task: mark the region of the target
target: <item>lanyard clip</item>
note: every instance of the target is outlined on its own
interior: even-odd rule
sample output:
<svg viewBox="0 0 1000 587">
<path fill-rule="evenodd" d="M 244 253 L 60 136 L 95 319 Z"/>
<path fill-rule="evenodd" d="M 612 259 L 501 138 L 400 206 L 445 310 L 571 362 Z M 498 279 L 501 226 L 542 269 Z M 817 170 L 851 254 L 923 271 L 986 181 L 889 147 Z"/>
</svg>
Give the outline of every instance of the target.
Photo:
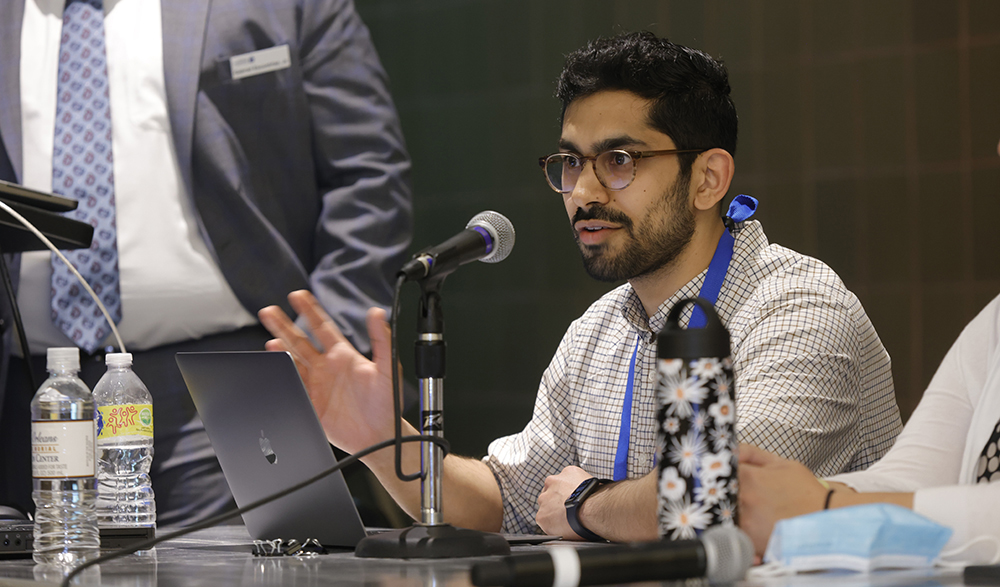
<svg viewBox="0 0 1000 587">
<path fill-rule="evenodd" d="M 723 217 L 723 221 L 727 229 L 731 234 L 735 229 L 735 224 L 748 220 L 756 212 L 758 205 L 758 200 L 750 196 L 741 194 L 736 196 L 730 204 L 727 214 Z"/>
</svg>

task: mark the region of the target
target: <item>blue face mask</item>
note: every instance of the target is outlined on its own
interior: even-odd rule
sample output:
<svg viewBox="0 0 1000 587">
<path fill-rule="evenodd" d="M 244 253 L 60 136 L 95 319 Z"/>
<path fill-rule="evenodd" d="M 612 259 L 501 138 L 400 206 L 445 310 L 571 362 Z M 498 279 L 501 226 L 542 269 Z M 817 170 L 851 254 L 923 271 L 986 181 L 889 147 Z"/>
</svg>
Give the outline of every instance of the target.
<svg viewBox="0 0 1000 587">
<path fill-rule="evenodd" d="M 952 535 L 952 530 L 900 506 L 885 504 L 869 504 L 823 511 L 780 521 L 776 524 L 768 543 L 764 557 L 764 562 L 791 572 L 837 569 L 868 571 L 880 568 L 916 568 L 933 566 L 942 549 Z"/>
</svg>

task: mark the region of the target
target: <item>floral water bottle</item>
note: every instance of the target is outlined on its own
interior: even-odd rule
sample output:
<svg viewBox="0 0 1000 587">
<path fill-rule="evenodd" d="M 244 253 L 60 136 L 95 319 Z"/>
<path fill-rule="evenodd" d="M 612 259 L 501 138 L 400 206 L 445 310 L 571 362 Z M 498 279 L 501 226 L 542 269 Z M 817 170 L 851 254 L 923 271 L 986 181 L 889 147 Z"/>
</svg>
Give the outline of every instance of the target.
<svg viewBox="0 0 1000 587">
<path fill-rule="evenodd" d="M 657 440 L 659 484 L 658 499 L 659 532 L 662 539 L 694 539 L 710 526 L 734 525 L 737 505 L 737 448 L 735 434 L 735 393 L 729 334 L 711 305 L 701 297 L 679 301 L 671 311 L 657 342 Z M 684 307 L 693 303 L 705 313 L 705 328 L 680 328 L 679 319 Z"/>
<path fill-rule="evenodd" d="M 151 394 L 131 368 L 133 356 L 129 353 L 108 353 L 106 357 L 107 371 L 94 387 L 94 399 L 97 411 L 98 487 L 97 511 L 100 528 L 151 526 L 155 525 L 155 503 L 149 475 L 153 454 L 153 410 Z"/>
<path fill-rule="evenodd" d="M 36 507 L 33 541 L 33 558 L 36 563 L 63 566 L 74 566 L 98 556 L 100 545 L 95 506 L 95 436 L 94 405 L 91 392 L 79 377 L 79 349 L 74 348 L 49 348 L 46 353 L 49 376 L 42 384 L 31 402 L 31 450 L 32 454 L 33 498 Z"/>
</svg>

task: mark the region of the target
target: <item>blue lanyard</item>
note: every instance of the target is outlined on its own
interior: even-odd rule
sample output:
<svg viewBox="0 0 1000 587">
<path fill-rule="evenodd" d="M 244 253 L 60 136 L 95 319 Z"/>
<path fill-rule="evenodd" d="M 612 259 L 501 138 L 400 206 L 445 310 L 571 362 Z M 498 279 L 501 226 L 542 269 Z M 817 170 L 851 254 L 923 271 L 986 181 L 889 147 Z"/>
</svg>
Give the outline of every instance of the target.
<svg viewBox="0 0 1000 587">
<path fill-rule="evenodd" d="M 634 381 L 635 366 L 637 355 L 641 342 L 641 335 L 637 335 L 635 348 L 633 352 L 628 375 L 626 393 L 623 406 L 618 443 L 615 459 L 613 481 L 620 481 L 627 478 L 627 463 L 630 438 L 632 404 Z"/>
<path fill-rule="evenodd" d="M 630 438 L 633 393 L 636 361 L 642 338 L 640 333 L 636 339 L 636 343 L 631 359 L 621 420 L 618 444 L 615 457 L 613 480 L 618 481 L 627 479 L 627 466 Z M 735 240 L 728 229 L 723 231 L 707 271 L 699 296 L 710 302 L 714 307 L 732 260 Z M 757 207 L 757 200 L 747 195 L 738 195 L 731 203 L 726 220 L 726 225 L 745 221 L 753 215 Z M 703 328 L 706 322 L 706 316 L 696 305 L 688 324 L 688 328 Z"/>
</svg>

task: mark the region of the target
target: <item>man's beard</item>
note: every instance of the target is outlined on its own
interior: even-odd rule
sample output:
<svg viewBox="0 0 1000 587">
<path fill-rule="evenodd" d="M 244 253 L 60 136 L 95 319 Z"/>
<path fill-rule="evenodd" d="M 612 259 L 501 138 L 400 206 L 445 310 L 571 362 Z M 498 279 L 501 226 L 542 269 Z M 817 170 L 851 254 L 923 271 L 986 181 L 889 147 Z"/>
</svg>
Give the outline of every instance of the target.
<svg viewBox="0 0 1000 587">
<path fill-rule="evenodd" d="M 602 220 L 620 225 L 626 232 L 627 240 L 619 245 L 617 253 L 610 253 L 608 244 L 584 245 L 580 243 L 579 235 L 574 229 L 574 236 L 581 250 L 585 268 L 589 275 L 597 280 L 611 282 L 639 278 L 657 271 L 672 264 L 692 239 L 695 228 L 694 215 L 686 203 L 690 177 L 681 175 L 637 224 L 622 212 L 595 205 L 586 211 L 579 207 L 573 218 L 573 226 L 580 220 Z"/>
</svg>

